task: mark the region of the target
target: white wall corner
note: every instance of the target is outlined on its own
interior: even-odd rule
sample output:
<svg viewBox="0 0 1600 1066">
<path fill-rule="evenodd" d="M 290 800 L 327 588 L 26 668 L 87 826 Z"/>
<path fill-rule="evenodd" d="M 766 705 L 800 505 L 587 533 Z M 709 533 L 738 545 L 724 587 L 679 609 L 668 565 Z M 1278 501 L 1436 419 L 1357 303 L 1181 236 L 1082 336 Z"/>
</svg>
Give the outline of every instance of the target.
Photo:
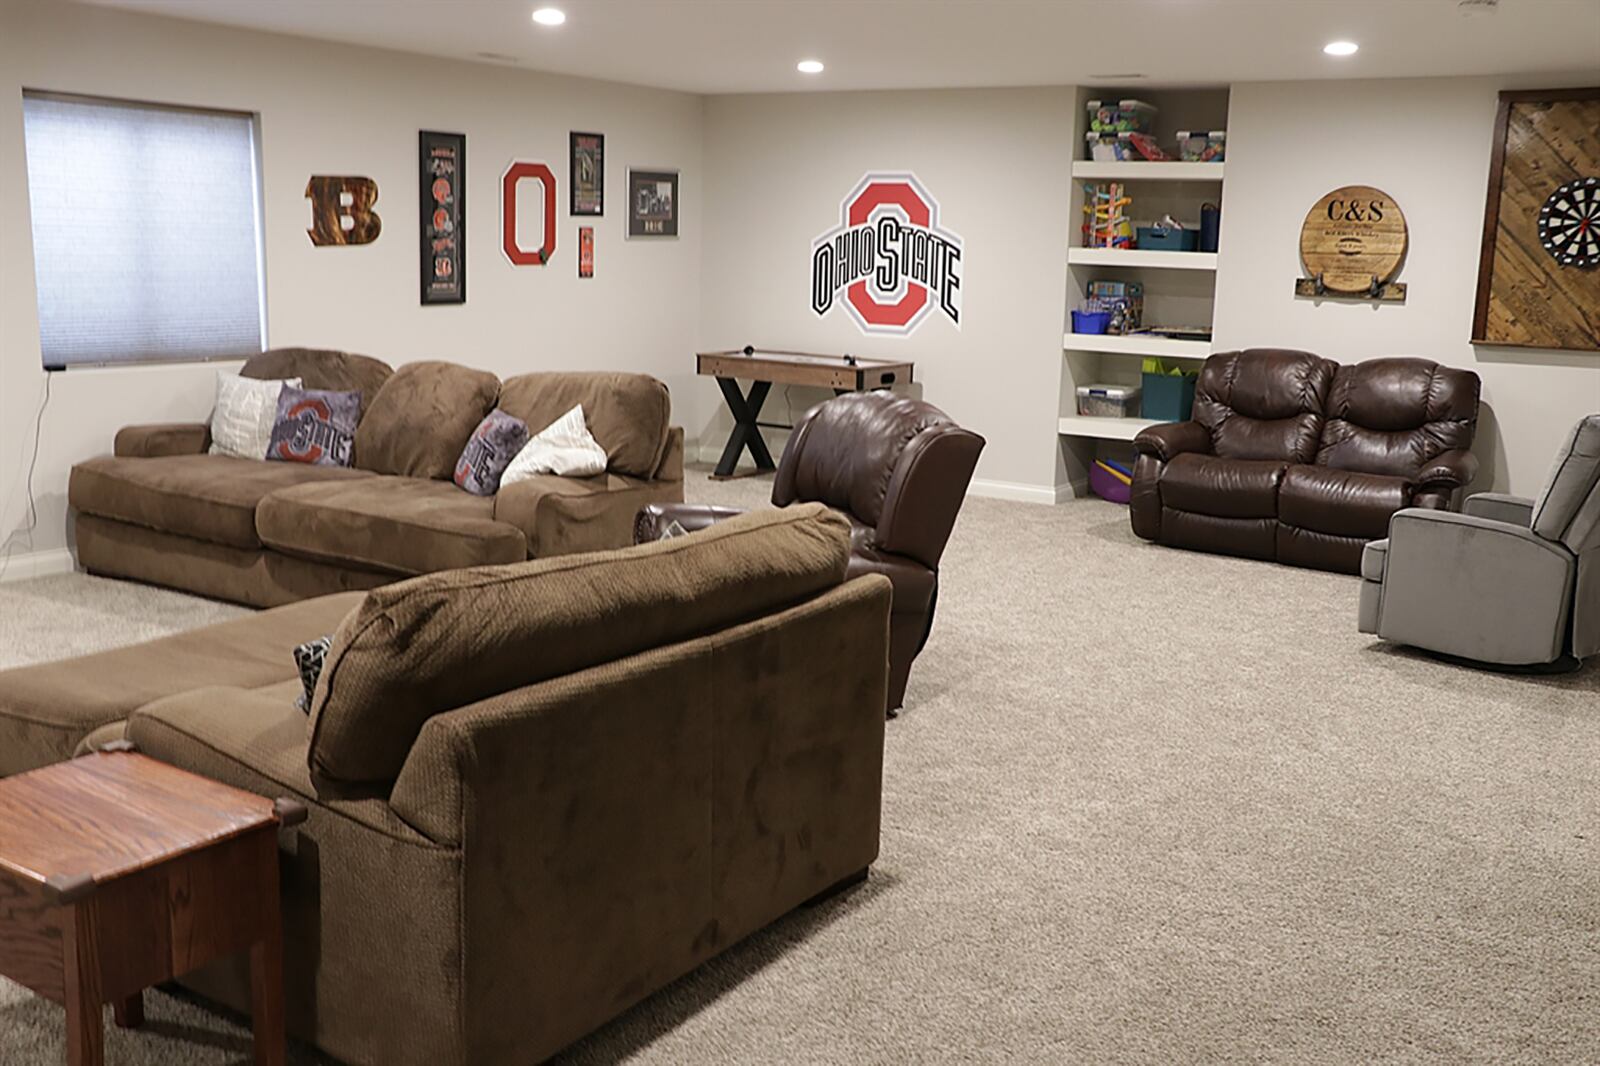
<svg viewBox="0 0 1600 1066">
<path fill-rule="evenodd" d="M 76 564 L 70 548 L 62 547 L 13 555 L 7 560 L 0 557 L 0 584 L 46 576 L 74 572 Z"/>
</svg>

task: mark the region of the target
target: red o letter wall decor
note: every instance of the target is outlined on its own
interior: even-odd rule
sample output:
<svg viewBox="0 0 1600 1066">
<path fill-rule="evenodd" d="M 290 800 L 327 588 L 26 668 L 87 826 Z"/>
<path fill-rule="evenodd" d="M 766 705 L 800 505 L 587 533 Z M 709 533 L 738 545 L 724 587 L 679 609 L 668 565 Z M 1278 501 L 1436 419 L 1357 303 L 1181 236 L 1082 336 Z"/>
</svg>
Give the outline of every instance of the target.
<svg viewBox="0 0 1600 1066">
<path fill-rule="evenodd" d="M 550 168 L 545 163 L 513 162 L 504 173 L 502 180 L 502 248 L 507 257 L 513 265 L 543 265 L 549 261 L 556 247 L 556 180 Z M 518 182 L 526 179 L 537 180 L 543 185 L 544 226 L 542 247 L 534 250 L 525 250 L 519 245 L 517 237 Z"/>
</svg>

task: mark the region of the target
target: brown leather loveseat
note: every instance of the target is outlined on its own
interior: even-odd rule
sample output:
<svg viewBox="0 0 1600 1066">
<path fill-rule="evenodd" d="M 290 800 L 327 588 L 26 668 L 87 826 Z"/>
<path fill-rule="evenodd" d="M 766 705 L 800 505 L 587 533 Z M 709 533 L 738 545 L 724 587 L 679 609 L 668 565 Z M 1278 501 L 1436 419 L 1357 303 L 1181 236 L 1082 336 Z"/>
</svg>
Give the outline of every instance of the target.
<svg viewBox="0 0 1600 1066">
<path fill-rule="evenodd" d="M 928 403 L 881 391 L 843 394 L 809 410 L 795 426 L 776 471 L 771 502 L 781 508 L 797 502 L 820 502 L 844 513 L 851 523 L 850 577 L 876 573 L 890 577 L 894 587 L 890 630 L 888 711 L 901 708 L 911 665 L 930 633 L 937 598 L 939 563 L 985 441 Z M 639 513 L 635 536 L 639 542 L 658 539 L 674 522 L 690 532 L 739 513 L 732 509 L 701 505 L 652 504 Z"/>
<path fill-rule="evenodd" d="M 1383 358 L 1345 365 L 1305 352 L 1267 348 L 1211 355 L 1200 372 L 1192 421 L 1148 427 L 1134 441 L 1137 452 L 1130 512 L 1136 535 L 1168 545 L 1358 574 L 1364 544 L 1387 536 L 1390 516 L 1406 507 L 1449 509 L 1456 492 L 1472 481 L 1479 464 L 1469 451 L 1476 425 L 1480 383 L 1476 374 L 1415 358 Z"/>
</svg>

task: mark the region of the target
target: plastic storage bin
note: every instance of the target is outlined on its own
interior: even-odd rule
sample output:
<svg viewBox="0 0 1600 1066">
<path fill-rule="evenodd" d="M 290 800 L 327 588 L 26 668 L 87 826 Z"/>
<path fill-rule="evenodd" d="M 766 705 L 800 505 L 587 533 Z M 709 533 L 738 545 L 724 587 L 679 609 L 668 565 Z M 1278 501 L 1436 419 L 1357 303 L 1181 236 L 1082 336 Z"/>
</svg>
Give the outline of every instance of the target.
<svg viewBox="0 0 1600 1066">
<path fill-rule="evenodd" d="M 1107 417 L 1139 417 L 1141 386 L 1131 385 L 1083 385 L 1076 388 L 1077 413 L 1084 416 Z"/>
<path fill-rule="evenodd" d="M 1105 334 L 1112 317 L 1112 312 L 1104 311 L 1078 310 L 1074 309 L 1071 313 L 1072 331 L 1077 334 Z"/>
<path fill-rule="evenodd" d="M 1103 135 L 1130 132 L 1149 133 L 1158 109 L 1152 105 L 1135 99 L 1124 99 L 1117 101 L 1089 100 L 1087 105 L 1090 132 Z"/>
<path fill-rule="evenodd" d="M 1131 498 L 1131 472 L 1120 464 L 1096 459 L 1090 466 L 1088 479 L 1091 492 L 1103 499 L 1113 503 L 1128 504 Z"/>
<path fill-rule="evenodd" d="M 1137 230 L 1136 247 L 1141 250 L 1180 251 L 1191 252 L 1196 250 L 1198 242 L 1198 231 L 1194 229 L 1171 229 L 1155 226 L 1139 226 Z"/>
<path fill-rule="evenodd" d="M 1146 372 L 1142 376 L 1141 408 L 1143 417 L 1164 422 L 1181 422 L 1191 419 L 1198 372 L 1187 372 L 1180 375 L 1150 373 Z"/>
<path fill-rule="evenodd" d="M 1142 158 L 1132 142 L 1130 133 L 1104 135 L 1091 132 L 1086 135 L 1086 142 L 1088 147 L 1087 158 L 1093 161 L 1102 162 L 1136 161 Z"/>
<path fill-rule="evenodd" d="M 1192 162 L 1225 162 L 1225 144 L 1226 132 L 1222 130 L 1213 131 L 1178 131 L 1177 136 L 1178 146 L 1181 160 Z"/>
</svg>

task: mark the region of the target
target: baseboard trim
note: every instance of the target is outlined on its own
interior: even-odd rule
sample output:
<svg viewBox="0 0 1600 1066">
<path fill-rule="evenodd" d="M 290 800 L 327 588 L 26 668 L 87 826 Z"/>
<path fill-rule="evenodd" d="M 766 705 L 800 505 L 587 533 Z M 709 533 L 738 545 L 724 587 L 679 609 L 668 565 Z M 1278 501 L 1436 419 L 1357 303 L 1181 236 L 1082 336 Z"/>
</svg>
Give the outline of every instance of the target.
<svg viewBox="0 0 1600 1066">
<path fill-rule="evenodd" d="M 20 581 L 40 577 L 72 572 L 75 568 L 75 560 L 69 548 L 60 548 L 13 555 L 8 561 L 0 561 L 0 582 Z"/>
<path fill-rule="evenodd" d="M 1053 505 L 1071 497 L 1072 489 L 1070 485 L 1052 486 L 984 479 L 972 479 L 968 491 L 969 495 L 1020 502 L 1047 504 Z"/>
</svg>

